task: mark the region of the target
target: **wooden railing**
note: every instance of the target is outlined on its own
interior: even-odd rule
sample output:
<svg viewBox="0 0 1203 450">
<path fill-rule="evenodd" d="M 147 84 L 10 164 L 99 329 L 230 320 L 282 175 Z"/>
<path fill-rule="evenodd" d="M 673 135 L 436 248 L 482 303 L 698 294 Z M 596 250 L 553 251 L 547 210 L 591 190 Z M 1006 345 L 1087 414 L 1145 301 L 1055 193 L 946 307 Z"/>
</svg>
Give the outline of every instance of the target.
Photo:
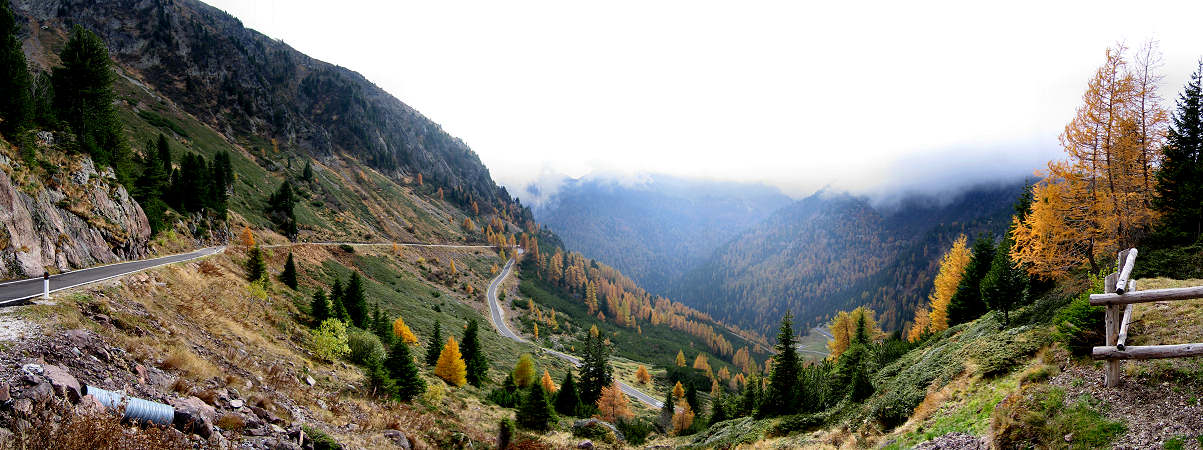
<svg viewBox="0 0 1203 450">
<path fill-rule="evenodd" d="M 1108 387 L 1114 387 L 1119 385 L 1120 360 L 1131 359 L 1154 359 L 1187 357 L 1203 355 L 1203 343 L 1165 345 L 1127 346 L 1128 328 L 1131 320 L 1133 304 L 1149 302 L 1183 300 L 1203 298 L 1203 286 L 1136 291 L 1130 277 L 1134 267 L 1138 251 L 1134 248 L 1119 252 L 1118 263 L 1119 270 L 1107 276 L 1105 282 L 1105 293 L 1090 295 L 1090 304 L 1106 306 L 1105 320 L 1106 336 L 1106 345 L 1093 347 L 1092 358 L 1107 360 L 1104 384 Z"/>
</svg>

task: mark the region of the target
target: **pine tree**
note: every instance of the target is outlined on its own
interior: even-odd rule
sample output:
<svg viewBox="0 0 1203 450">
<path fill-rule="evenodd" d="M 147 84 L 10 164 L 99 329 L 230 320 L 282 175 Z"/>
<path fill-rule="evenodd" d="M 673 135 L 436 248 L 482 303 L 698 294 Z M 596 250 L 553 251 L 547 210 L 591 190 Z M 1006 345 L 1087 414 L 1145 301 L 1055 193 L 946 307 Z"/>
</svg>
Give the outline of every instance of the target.
<svg viewBox="0 0 1203 450">
<path fill-rule="evenodd" d="M 966 246 L 966 236 L 962 234 L 953 242 L 951 247 L 944 255 L 941 260 L 940 269 L 933 283 L 934 284 L 932 292 L 929 296 L 931 314 L 928 326 L 935 332 L 943 331 L 949 327 L 948 307 L 952 297 L 955 293 L 971 257 L 971 253 Z"/>
<path fill-rule="evenodd" d="M 74 25 L 70 37 L 59 57 L 64 66 L 53 68 L 51 77 L 54 87 L 54 105 L 56 114 L 75 134 L 80 148 L 92 156 L 99 166 L 112 166 L 122 184 L 129 184 L 129 149 L 123 135 L 122 125 L 113 106 L 115 96 L 112 89 L 114 77 L 107 47 L 99 37 L 78 25 Z"/>
<path fill-rule="evenodd" d="M 466 366 L 462 358 L 458 345 L 453 337 L 449 337 L 441 352 L 434 371 L 434 374 L 448 383 L 461 388 L 466 382 Z"/>
<path fill-rule="evenodd" d="M 401 401 L 409 401 L 424 392 L 426 388 L 425 381 L 421 378 L 418 368 L 414 363 L 407 344 L 398 340 L 393 346 L 384 365 L 395 382 L 394 396 Z"/>
<path fill-rule="evenodd" d="M 670 390 L 666 395 L 665 399 L 663 400 L 657 422 L 660 428 L 665 431 L 671 429 L 673 416 L 675 412 L 674 409 L 675 398 Z"/>
<path fill-rule="evenodd" d="M 267 279 L 267 268 L 265 259 L 263 253 L 257 245 L 250 249 L 245 267 L 247 280 L 253 282 Z"/>
<path fill-rule="evenodd" d="M 601 420 L 611 423 L 616 423 L 622 420 L 628 420 L 633 419 L 634 415 L 630 408 L 629 400 L 616 383 L 614 383 L 609 386 L 603 388 L 597 402 L 598 415 Z"/>
<path fill-rule="evenodd" d="M 441 324 L 436 321 L 434 328 L 427 345 L 426 362 L 427 366 L 436 366 L 440 354 L 440 343 L 442 342 L 441 329 Z"/>
<path fill-rule="evenodd" d="M 342 286 L 342 281 L 336 278 L 332 287 L 330 295 L 331 307 L 330 313 L 333 317 L 348 323 L 352 321 L 344 303 L 345 297 L 345 290 Z"/>
<path fill-rule="evenodd" d="M 541 431 L 546 431 L 550 429 L 550 423 L 555 417 L 555 413 L 547 398 L 546 394 L 543 388 L 536 383 L 532 383 L 524 400 L 517 414 L 518 425 L 527 429 Z"/>
<path fill-rule="evenodd" d="M 17 36 L 17 25 L 8 0 L 0 0 L 0 92 L 4 93 L 0 98 L 0 131 L 12 138 L 18 130 L 26 126 L 32 117 L 33 103 L 30 97 L 32 85 L 31 78 L 20 40 Z"/>
<path fill-rule="evenodd" d="M 280 276 L 280 281 L 285 285 L 292 289 L 296 289 L 298 284 L 296 268 L 293 255 L 290 251 Z"/>
<path fill-rule="evenodd" d="M 985 303 L 993 310 L 1001 311 L 1004 316 L 1004 324 L 1009 324 L 1009 312 L 1016 307 L 1025 303 L 1026 289 L 1029 283 L 1027 275 L 1010 257 L 1010 248 L 1012 244 L 1010 238 L 1005 238 L 996 253 L 990 269 L 981 282 L 981 295 Z"/>
<path fill-rule="evenodd" d="M 541 386 L 550 394 L 554 394 L 558 390 L 547 369 L 545 369 L 543 375 L 540 380 Z"/>
<path fill-rule="evenodd" d="M 1177 108 L 1173 115 L 1164 152 L 1164 160 L 1156 176 L 1156 187 L 1157 195 L 1154 199 L 1154 205 L 1163 214 L 1158 232 L 1168 245 L 1198 243 L 1203 236 L 1203 61 L 1200 61 L 1197 69 L 1190 77 L 1177 102 Z"/>
<path fill-rule="evenodd" d="M 948 310 L 948 317 L 949 325 L 954 325 L 970 321 L 979 317 L 988 310 L 980 295 L 980 282 L 989 270 L 994 258 L 995 246 L 992 238 L 981 236 L 974 243 L 971 256 L 958 285 L 949 303 Z"/>
<path fill-rule="evenodd" d="M 675 362 L 678 367 L 685 367 L 686 361 L 685 356 L 683 352 L 683 350 L 679 350 L 679 351 L 675 359 Z"/>
<path fill-rule="evenodd" d="M 638 381 L 642 384 L 649 384 L 651 381 L 651 376 L 644 365 L 640 364 L 636 371 L 636 377 Z M 725 368 L 722 370 L 726 370 Z"/>
<path fill-rule="evenodd" d="M 559 390 L 556 395 L 555 410 L 560 414 L 567 416 L 572 416 L 576 415 L 581 403 L 576 383 L 573 378 L 571 369 L 566 374 Z"/>
<path fill-rule="evenodd" d="M 295 213 L 296 197 L 290 181 L 284 180 L 278 190 L 269 197 L 268 207 L 267 211 L 280 232 L 290 239 L 296 239 L 298 232 L 297 221 Z"/>
<path fill-rule="evenodd" d="M 781 323 L 775 347 L 774 363 L 769 378 L 769 385 L 767 394 L 761 409 L 761 414 L 765 416 L 786 415 L 796 413 L 799 406 L 796 401 L 797 393 L 797 385 L 800 369 L 800 361 L 797 354 L 796 342 L 792 325 L 792 313 L 787 312 Z"/>
<path fill-rule="evenodd" d="M 519 357 L 512 374 L 517 387 L 525 389 L 535 382 L 535 371 L 533 359 L 530 354 L 524 353 Z"/>
<path fill-rule="evenodd" d="M 302 179 L 306 181 L 314 181 L 314 173 L 312 168 L 311 161 L 307 160 L 302 173 Z"/>
<path fill-rule="evenodd" d="M 489 368 L 487 359 L 481 350 L 478 335 L 478 322 L 474 319 L 470 319 L 465 330 L 462 347 L 468 372 L 467 379 L 470 384 L 479 387 L 487 378 L 487 373 Z"/>
<path fill-rule="evenodd" d="M 600 334 L 591 333 L 586 340 L 586 347 L 581 369 L 580 396 L 583 404 L 594 405 L 601 394 L 601 389 L 612 384 L 612 369 L 608 362 L 609 350 Z"/>
<path fill-rule="evenodd" d="M 311 303 L 311 317 L 315 324 L 319 324 L 329 318 L 330 318 L 330 307 L 329 302 L 324 291 L 319 289 L 314 292 Z"/>
<path fill-rule="evenodd" d="M 358 272 L 352 272 L 351 277 L 343 296 L 343 305 L 346 309 L 351 319 L 351 323 L 360 328 L 366 328 L 368 316 L 366 292 L 363 280 Z"/>
</svg>

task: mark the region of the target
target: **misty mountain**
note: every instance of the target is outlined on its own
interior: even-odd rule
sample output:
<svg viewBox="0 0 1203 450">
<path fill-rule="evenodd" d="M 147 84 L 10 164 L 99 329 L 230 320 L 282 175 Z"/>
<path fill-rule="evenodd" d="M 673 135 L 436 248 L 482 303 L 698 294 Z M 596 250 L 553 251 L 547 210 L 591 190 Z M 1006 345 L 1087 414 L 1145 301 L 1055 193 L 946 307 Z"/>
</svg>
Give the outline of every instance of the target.
<svg viewBox="0 0 1203 450">
<path fill-rule="evenodd" d="M 769 333 L 787 311 L 792 311 L 801 325 L 814 326 L 827 320 L 836 312 L 864 305 L 876 310 L 881 325 L 887 329 L 900 329 L 930 292 L 941 255 L 961 232 L 973 238 L 981 234 L 1000 236 L 1007 228 L 1013 205 L 1025 185 L 1016 183 L 999 186 L 981 186 L 944 199 L 916 195 L 878 206 L 866 198 L 840 193 L 820 192 L 789 205 L 717 248 L 707 260 L 671 285 L 669 296 L 730 323 Z"/>
<path fill-rule="evenodd" d="M 758 184 L 694 180 L 657 175 L 635 183 L 605 178 L 591 178 L 566 181 L 547 202 L 535 208 L 536 219 L 559 235 L 568 247 L 606 263 L 629 275 L 651 292 L 662 293 L 677 279 L 704 261 L 719 246 L 770 215 L 773 211 L 789 203 L 790 199 L 775 188 Z"/>
</svg>

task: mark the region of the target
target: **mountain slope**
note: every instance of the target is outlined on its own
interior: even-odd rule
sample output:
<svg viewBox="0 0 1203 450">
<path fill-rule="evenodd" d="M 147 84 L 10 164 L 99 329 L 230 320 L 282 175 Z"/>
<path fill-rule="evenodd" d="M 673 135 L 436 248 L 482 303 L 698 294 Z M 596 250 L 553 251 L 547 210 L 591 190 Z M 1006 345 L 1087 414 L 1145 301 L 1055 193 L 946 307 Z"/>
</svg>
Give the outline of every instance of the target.
<svg viewBox="0 0 1203 450">
<path fill-rule="evenodd" d="M 982 233 L 997 236 L 1007 228 L 1012 203 L 1022 191 L 1021 184 L 981 187 L 966 191 L 944 205 L 932 199 L 915 197 L 887 207 L 876 207 L 864 198 L 821 192 L 779 210 L 768 219 L 718 248 L 706 262 L 682 278 L 669 293 L 673 298 L 714 315 L 717 319 L 763 332 L 770 331 L 786 311 L 792 311 L 802 325 L 818 325 L 835 312 L 866 304 L 878 312 L 880 322 L 887 329 L 901 329 L 914 307 L 927 297 L 938 263 L 938 258 L 961 232 L 972 237 Z"/>
<path fill-rule="evenodd" d="M 629 275 L 651 292 L 664 294 L 672 282 L 705 260 L 717 247 L 765 218 L 776 209 L 789 203 L 789 198 L 773 188 L 762 185 L 685 179 L 656 175 L 643 182 L 632 184 L 601 178 L 593 178 L 567 181 L 546 204 L 534 208 L 536 218 L 560 236 L 569 247 L 606 263 Z"/>
</svg>

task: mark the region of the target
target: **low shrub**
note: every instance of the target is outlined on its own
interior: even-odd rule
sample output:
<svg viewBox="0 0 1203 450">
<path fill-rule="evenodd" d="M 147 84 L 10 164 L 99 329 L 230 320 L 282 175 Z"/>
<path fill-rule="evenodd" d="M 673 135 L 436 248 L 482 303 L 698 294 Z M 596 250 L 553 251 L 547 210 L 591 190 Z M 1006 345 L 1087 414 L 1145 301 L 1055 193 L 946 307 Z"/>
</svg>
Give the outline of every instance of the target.
<svg viewBox="0 0 1203 450">
<path fill-rule="evenodd" d="M 821 415 L 815 414 L 798 414 L 796 415 L 786 416 L 770 428 L 768 434 L 770 436 L 786 436 L 794 433 L 813 430 L 823 425 L 825 421 Z"/>
<path fill-rule="evenodd" d="M 307 425 L 302 425 L 302 429 L 305 433 L 306 437 L 313 445 L 313 450 L 340 450 L 343 448 L 340 444 L 327 434 L 319 429 L 311 427 Z"/>
<path fill-rule="evenodd" d="M 1055 338 L 1062 343 L 1076 356 L 1085 356 L 1090 354 L 1092 347 L 1103 342 L 1102 332 L 1104 327 L 1105 321 L 1104 307 L 1090 305 L 1088 295 L 1084 295 L 1072 300 L 1070 304 L 1058 311 L 1054 317 L 1055 331 Z"/>
<path fill-rule="evenodd" d="M 647 441 L 647 438 L 655 428 L 654 424 L 642 419 L 637 418 L 629 420 L 620 420 L 615 423 L 616 428 L 623 434 L 629 444 L 637 446 L 642 445 Z"/>
<path fill-rule="evenodd" d="M 354 253 L 355 251 L 354 247 L 352 245 L 346 244 L 340 244 L 339 247 L 340 250 L 347 253 Z"/>
<path fill-rule="evenodd" d="M 334 319 L 329 319 L 322 322 L 320 326 L 311 332 L 310 347 L 316 357 L 326 361 L 333 361 L 350 353 L 346 328 L 346 324 L 340 320 Z"/>
<path fill-rule="evenodd" d="M 359 364 L 364 364 L 369 360 L 374 358 L 379 361 L 385 360 L 385 350 L 378 336 L 370 332 L 361 330 L 356 330 L 349 333 L 347 339 L 347 343 L 350 351 L 348 356 L 352 362 Z"/>
<path fill-rule="evenodd" d="M 1125 424 L 1108 420 L 1098 409 L 1101 403 L 1086 395 L 1067 403 L 1064 389 L 1040 384 L 1028 384 L 1005 398 L 993 412 L 991 416 L 994 448 L 1042 448 L 1055 447 L 1086 448 L 1103 448 L 1126 430 Z"/>
</svg>

